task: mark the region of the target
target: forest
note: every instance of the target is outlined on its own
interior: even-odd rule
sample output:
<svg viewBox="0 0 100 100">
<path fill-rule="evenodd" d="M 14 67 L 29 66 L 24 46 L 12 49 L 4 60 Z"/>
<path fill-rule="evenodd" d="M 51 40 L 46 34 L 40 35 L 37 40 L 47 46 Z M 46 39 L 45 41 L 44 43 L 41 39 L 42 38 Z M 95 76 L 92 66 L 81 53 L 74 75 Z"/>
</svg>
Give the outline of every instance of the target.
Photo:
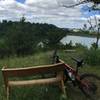
<svg viewBox="0 0 100 100">
<path fill-rule="evenodd" d="M 56 46 L 60 45 L 60 41 L 63 37 L 67 35 L 68 31 L 69 30 L 64 30 L 55 26 L 55 25 L 48 24 L 44 23 L 44 24 L 39 23 L 35 23 L 27 22 L 26 21 L 24 17 L 23 17 L 19 20 L 21 21 L 10 21 L 4 20 L 1 22 L 0 23 L 0 58 L 2 58 L 6 56 L 15 55 L 20 56 L 24 55 L 28 55 L 34 53 L 34 51 L 39 50 L 36 48 L 43 48 L 48 49 L 46 48 L 51 49 L 56 48 Z"/>
</svg>

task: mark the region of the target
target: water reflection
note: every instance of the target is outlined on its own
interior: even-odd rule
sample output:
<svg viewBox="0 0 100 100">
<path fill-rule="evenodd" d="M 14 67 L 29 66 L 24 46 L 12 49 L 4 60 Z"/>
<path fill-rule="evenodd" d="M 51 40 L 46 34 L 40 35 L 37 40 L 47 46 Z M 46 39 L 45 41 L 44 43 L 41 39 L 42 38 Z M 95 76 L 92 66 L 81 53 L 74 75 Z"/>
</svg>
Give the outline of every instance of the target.
<svg viewBox="0 0 100 100">
<path fill-rule="evenodd" d="M 85 37 L 79 36 L 72 36 L 68 35 L 62 39 L 61 42 L 64 44 L 69 43 L 71 40 L 74 46 L 76 42 L 77 43 L 81 43 L 81 44 L 86 46 L 88 47 L 92 46 L 90 45 L 94 43 L 95 41 L 96 43 L 96 38 Z M 99 47 L 100 45 L 100 40 L 99 42 Z"/>
</svg>

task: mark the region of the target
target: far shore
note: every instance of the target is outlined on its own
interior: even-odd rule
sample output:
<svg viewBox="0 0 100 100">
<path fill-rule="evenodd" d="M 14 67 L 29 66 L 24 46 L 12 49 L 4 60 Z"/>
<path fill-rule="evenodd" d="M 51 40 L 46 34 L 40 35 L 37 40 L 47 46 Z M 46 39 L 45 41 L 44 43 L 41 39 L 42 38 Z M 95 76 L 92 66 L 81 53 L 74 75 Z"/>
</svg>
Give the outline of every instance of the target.
<svg viewBox="0 0 100 100">
<path fill-rule="evenodd" d="M 69 33 L 66 35 L 78 36 L 85 37 L 96 38 L 97 36 L 97 34 L 95 34 L 89 33 L 91 34 L 81 33 L 81 34 L 77 32 L 72 32 L 74 33 Z"/>
</svg>

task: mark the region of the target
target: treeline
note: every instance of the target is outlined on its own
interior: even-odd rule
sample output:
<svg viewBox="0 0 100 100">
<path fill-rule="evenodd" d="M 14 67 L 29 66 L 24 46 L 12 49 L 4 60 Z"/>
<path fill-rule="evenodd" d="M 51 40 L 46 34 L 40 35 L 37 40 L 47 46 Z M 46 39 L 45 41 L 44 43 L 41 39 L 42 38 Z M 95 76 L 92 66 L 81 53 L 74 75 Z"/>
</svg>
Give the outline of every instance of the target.
<svg viewBox="0 0 100 100">
<path fill-rule="evenodd" d="M 23 17 L 19 20 L 21 21 L 10 21 L 4 20 L 1 22 L 0 23 L 0 58 L 2 58 L 6 56 L 15 55 L 19 56 L 21 55 L 25 55 L 34 53 L 34 51 L 41 48 L 48 49 L 48 48 L 50 49 L 55 48 L 60 45 L 60 41 L 65 35 L 66 37 L 67 32 L 62 29 L 50 24 L 42 24 L 36 23 L 26 22 L 24 17 Z"/>
</svg>

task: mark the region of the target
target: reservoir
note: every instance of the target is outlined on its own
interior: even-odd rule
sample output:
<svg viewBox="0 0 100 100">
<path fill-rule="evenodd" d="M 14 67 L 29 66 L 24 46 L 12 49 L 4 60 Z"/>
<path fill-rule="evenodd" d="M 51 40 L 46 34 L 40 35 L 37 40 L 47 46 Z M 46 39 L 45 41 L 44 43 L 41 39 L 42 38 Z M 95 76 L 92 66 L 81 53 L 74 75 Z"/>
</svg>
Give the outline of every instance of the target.
<svg viewBox="0 0 100 100">
<path fill-rule="evenodd" d="M 61 41 L 65 46 L 65 44 L 70 42 L 71 40 L 72 42 L 72 44 L 75 45 L 77 43 L 79 43 L 88 47 L 89 49 L 91 47 L 91 43 L 92 45 L 95 41 L 96 43 L 96 38 L 94 37 L 88 37 L 76 36 L 68 35 L 61 40 Z M 99 41 L 99 47 L 100 45 L 100 39 Z"/>
</svg>

